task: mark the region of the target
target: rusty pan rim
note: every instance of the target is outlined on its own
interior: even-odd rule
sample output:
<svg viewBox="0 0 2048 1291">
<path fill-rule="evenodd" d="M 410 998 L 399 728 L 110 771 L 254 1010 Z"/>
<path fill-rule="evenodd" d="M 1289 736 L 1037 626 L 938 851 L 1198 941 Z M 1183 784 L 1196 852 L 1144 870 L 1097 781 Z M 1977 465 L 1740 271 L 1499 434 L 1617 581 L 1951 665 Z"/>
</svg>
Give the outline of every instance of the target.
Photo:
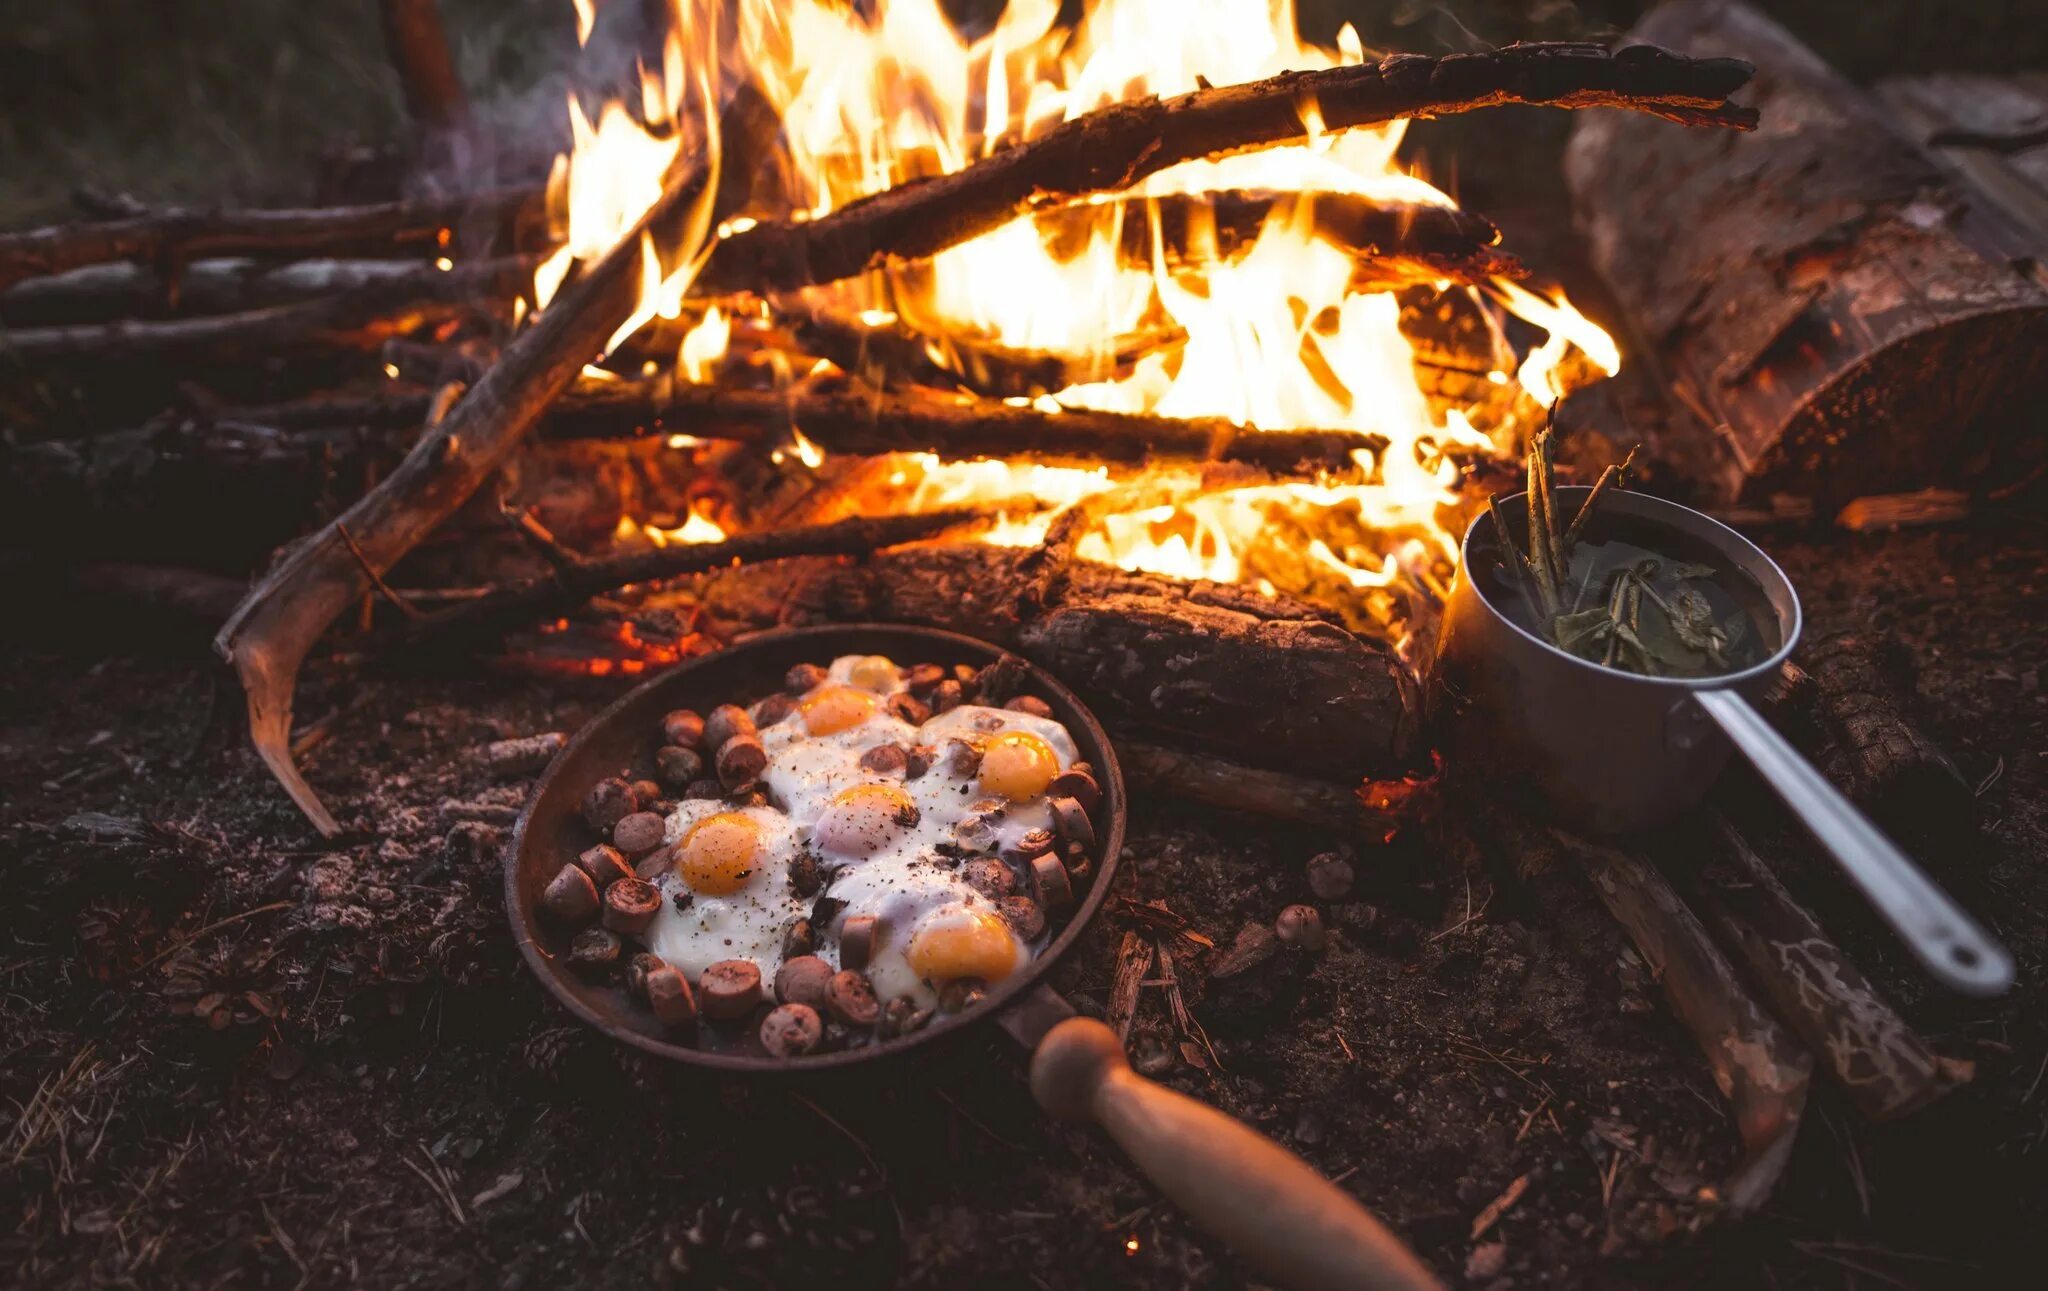
<svg viewBox="0 0 2048 1291">
<path fill-rule="evenodd" d="M 798 1076 L 892 1060 L 945 1042 L 966 1029 L 994 1020 L 997 1013 L 1034 989 L 1067 957 L 1107 900 L 1120 859 L 1129 811 L 1122 774 L 1106 730 L 1088 707 L 1052 674 L 1035 664 L 981 638 L 912 624 L 858 623 L 779 629 L 752 634 L 723 649 L 685 661 L 635 686 L 572 735 L 533 788 L 521 812 L 503 862 L 503 892 L 507 917 L 521 956 L 533 976 L 579 1020 L 615 1040 L 654 1055 L 706 1070 L 762 1075 Z M 1044 951 L 965 1014 L 905 1036 L 860 1048 L 790 1059 L 705 1050 L 647 1035 L 596 1007 L 563 980 L 572 971 L 557 963 L 542 943 L 535 904 L 523 898 L 521 878 L 529 847 L 537 848 L 535 813 L 583 748 L 606 739 L 657 690 L 675 690 L 682 707 L 690 676 L 728 662 L 741 651 L 768 652 L 798 642 L 858 641 L 879 635 L 896 637 L 933 650 L 931 658 L 985 664 L 1006 656 L 1019 659 L 1032 691 L 1052 702 L 1074 735 L 1083 759 L 1093 765 L 1102 791 L 1103 821 L 1094 877 L 1087 892 Z"/>
<path fill-rule="evenodd" d="M 1491 600 L 1471 573 L 1472 546 L 1482 526 L 1493 522 L 1484 510 L 1472 519 L 1460 544 L 1458 577 L 1471 580 L 1473 594 L 1491 617 L 1527 643 L 1567 665 L 1597 675 L 1612 684 L 1649 686 L 1679 693 L 1740 688 L 1778 673 L 1792 654 L 1803 634 L 1805 612 L 1795 584 L 1773 558 L 1747 536 L 1702 511 L 1663 498 L 1630 490 L 1617 490 L 1603 497 L 1603 502 L 1626 509 L 1638 518 L 1670 525 L 1718 548 L 1755 579 L 1775 604 L 1778 591 L 1784 598 L 1780 646 L 1761 662 L 1739 671 L 1698 678 L 1650 676 L 1613 669 L 1575 656 L 1525 629 Z M 1582 498 L 1592 491 L 1589 485 L 1556 486 L 1553 496 Z M 1503 510 L 1515 505 L 1527 510 L 1527 490 L 1498 497 Z"/>
</svg>

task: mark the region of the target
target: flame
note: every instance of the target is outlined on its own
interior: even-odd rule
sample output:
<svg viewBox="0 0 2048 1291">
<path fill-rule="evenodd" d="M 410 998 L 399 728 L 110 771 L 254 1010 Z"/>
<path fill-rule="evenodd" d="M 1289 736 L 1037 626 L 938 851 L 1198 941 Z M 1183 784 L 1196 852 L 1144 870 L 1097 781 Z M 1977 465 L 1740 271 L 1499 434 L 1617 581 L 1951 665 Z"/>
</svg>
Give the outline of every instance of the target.
<svg viewBox="0 0 2048 1291">
<path fill-rule="evenodd" d="M 1352 194 L 1379 200 L 1452 205 L 1451 197 L 1396 163 L 1405 124 L 1330 132 L 1316 102 L 1302 101 L 1303 143 L 1175 166 L 1082 208 L 1083 236 L 1051 246 L 1032 218 L 1021 218 L 923 262 L 891 266 L 804 293 L 807 306 L 928 335 L 931 359 L 945 367 L 953 334 L 1076 356 L 1112 355 L 1126 338 L 1156 333 L 1185 336 L 1114 379 L 1072 386 L 1032 402 L 1050 412 L 1079 407 L 1180 417 L 1219 417 L 1262 428 L 1345 428 L 1383 435 L 1389 447 L 1331 478 L 1281 483 L 1182 469 L 1126 474 L 1005 461 L 943 462 L 928 454 L 899 454 L 887 476 L 897 508 L 920 509 L 1035 496 L 1046 510 L 998 522 L 985 540 L 1017 546 L 1042 541 L 1053 509 L 1092 500 L 1077 554 L 1123 567 L 1334 597 L 1354 620 L 1382 625 L 1398 642 L 1443 590 L 1456 557 L 1454 533 L 1466 504 L 1458 458 L 1501 450 L 1464 410 L 1434 406 L 1421 389 L 1395 295 L 1353 290 L 1351 253 L 1318 236 L 1311 199 L 1279 204 L 1251 244 L 1224 260 L 1194 227 L 1190 246 L 1167 256 L 1156 199 L 1225 190 Z M 677 159 L 685 103 L 710 103 L 719 66 L 750 78 L 780 114 L 788 156 L 786 209 L 728 216 L 706 239 L 734 236 L 762 218 L 812 219 L 895 184 L 950 171 L 1109 103 L 1364 61 L 1364 44 L 1347 24 L 1330 50 L 1300 40 L 1292 0 L 1094 0 L 1071 28 L 1060 22 L 1061 0 L 1010 0 L 981 35 L 962 35 L 936 0 L 727 0 L 728 29 L 715 25 L 712 0 L 672 0 L 677 12 L 660 69 L 644 69 L 639 110 L 608 102 L 593 120 L 571 99 L 572 153 L 556 167 L 565 244 L 536 274 L 535 299 L 545 307 L 574 261 L 600 254 L 632 230 Z M 1613 340 L 1563 298 L 1502 281 L 1463 291 L 1472 309 L 1512 313 L 1544 331 L 1545 341 L 1485 379 L 1547 408 L 1586 365 L 1611 374 L 1621 361 Z M 687 265 L 700 250 L 648 244 L 641 320 L 680 315 Z M 691 381 L 711 381 L 732 340 L 731 313 L 711 306 L 684 336 L 676 363 Z M 1124 224 L 1142 220 L 1151 245 L 1150 263 L 1132 263 Z M 824 455 L 797 431 L 791 453 L 812 468 Z M 591 0 L 577 0 L 579 32 L 587 34 Z M 744 158 L 734 163 L 766 170 L 773 158 Z M 802 361 L 773 368 L 798 381 Z"/>
</svg>

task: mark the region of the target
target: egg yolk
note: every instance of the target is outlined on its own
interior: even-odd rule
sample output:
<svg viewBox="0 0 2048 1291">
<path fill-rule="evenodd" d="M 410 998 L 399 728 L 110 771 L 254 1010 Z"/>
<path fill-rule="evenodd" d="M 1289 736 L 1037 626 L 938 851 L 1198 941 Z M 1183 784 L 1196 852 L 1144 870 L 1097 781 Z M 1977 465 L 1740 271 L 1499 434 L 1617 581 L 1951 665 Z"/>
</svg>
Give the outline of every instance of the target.
<svg viewBox="0 0 2048 1291">
<path fill-rule="evenodd" d="M 898 679 L 898 669 L 892 661 L 885 657 L 876 655 L 863 657 L 854 662 L 849 669 L 849 679 L 852 684 L 870 691 L 886 693 L 893 690 Z"/>
<path fill-rule="evenodd" d="M 822 687 L 804 699 L 799 706 L 807 729 L 812 735 L 828 735 L 854 727 L 869 719 L 879 708 L 879 699 L 873 692 L 844 686 Z"/>
<path fill-rule="evenodd" d="M 972 976 L 992 983 L 1008 976 L 1015 968 L 1020 950 L 1007 924 L 994 911 L 956 905 L 932 913 L 913 934 L 906 951 L 906 962 L 920 978 L 938 983 Z"/>
<path fill-rule="evenodd" d="M 756 821 L 740 813 L 723 813 L 706 818 L 693 827 L 684 838 L 677 861 L 677 868 L 685 882 L 696 892 L 717 896 L 731 894 L 744 886 L 754 869 L 755 860 L 760 848 L 760 827 Z"/>
<path fill-rule="evenodd" d="M 980 771 L 980 783 L 985 791 L 1015 800 L 1029 799 L 1043 793 L 1058 773 L 1057 757 L 1047 742 L 1038 736 L 1027 732 L 1014 731 L 997 735 L 985 746 Z"/>
<path fill-rule="evenodd" d="M 836 855 L 866 856 L 880 850 L 919 818 L 915 803 L 903 789 L 893 784 L 861 784 L 842 791 L 833 797 L 821 813 L 813 835 L 819 847 Z"/>
</svg>

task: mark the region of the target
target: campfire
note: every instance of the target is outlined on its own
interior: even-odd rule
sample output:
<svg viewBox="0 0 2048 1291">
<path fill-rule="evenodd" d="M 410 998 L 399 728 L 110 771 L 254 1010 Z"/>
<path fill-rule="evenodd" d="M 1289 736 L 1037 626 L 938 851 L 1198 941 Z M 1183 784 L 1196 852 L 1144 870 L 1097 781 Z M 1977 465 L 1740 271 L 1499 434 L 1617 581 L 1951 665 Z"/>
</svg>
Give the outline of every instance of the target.
<svg viewBox="0 0 2048 1291">
<path fill-rule="evenodd" d="M 1158 125 L 1119 132 L 1137 160 L 1116 176 L 1069 144 L 1114 123 L 1115 105 L 1363 64 L 1364 52 L 1349 26 L 1329 51 L 1299 41 L 1291 5 L 1242 0 L 1196 10 L 1111 0 L 1058 27 L 1053 4 L 1006 6 L 990 31 L 966 38 L 927 0 L 882 5 L 871 15 L 811 1 L 741 6 L 726 30 L 695 8 L 676 12 L 658 66 L 643 67 L 640 103 L 570 104 L 576 147 L 557 161 L 548 198 L 566 238 L 537 269 L 534 299 L 544 309 L 569 271 L 637 235 L 643 264 L 637 301 L 587 380 L 641 383 L 665 427 L 704 440 L 726 419 L 741 421 L 815 480 L 810 514 L 915 514 L 964 505 L 998 512 L 980 542 L 1036 547 L 1064 508 L 1072 555 L 1118 568 L 1307 595 L 1416 660 L 1449 578 L 1473 463 L 1506 450 L 1573 384 L 1619 366 L 1614 342 L 1553 291 L 1533 291 L 1494 227 L 1395 162 L 1405 120 L 1332 133 L 1314 88 L 1264 87 L 1285 143 L 1204 129 L 1170 165 Z M 634 230 L 683 156 L 702 157 L 705 199 L 673 239 Z M 759 526 L 752 498 L 709 499 L 680 526 L 645 529 L 654 541 L 703 541 Z M 989 195 L 947 196 L 944 177 L 992 174 L 1025 169 Z"/>
<path fill-rule="evenodd" d="M 335 826 L 287 750 L 293 677 L 325 624 L 368 595 L 391 603 L 401 641 L 545 620 L 599 591 L 765 557 L 862 551 L 955 534 L 971 549 L 944 556 L 963 601 L 930 614 L 972 628 L 976 599 L 1009 623 L 979 622 L 999 639 L 1061 634 L 1077 656 L 1127 636 L 1160 667 L 1180 668 L 1133 598 L 1148 593 L 1188 645 L 1273 678 L 1220 702 L 1191 674 L 1160 724 L 1192 735 L 1243 719 L 1271 736 L 1267 766 L 1315 762 L 1338 775 L 1396 771 L 1410 762 L 1415 686 L 1480 476 L 1575 386 L 1619 366 L 1615 343 L 1501 246 L 1498 230 L 1395 161 L 1406 119 L 1518 103 L 1639 109 L 1692 127 L 1747 127 L 1725 98 L 1748 74 L 1738 63 L 1575 45 L 1525 45 L 1473 56 L 1369 58 L 1349 28 L 1326 50 L 1300 42 L 1290 4 L 1229 3 L 1173 15 L 1124 0 L 1092 6 L 1070 27 L 1046 4 L 1011 5 L 979 35 L 956 31 L 929 0 L 859 10 L 800 2 L 660 7 L 634 95 L 568 105 L 573 142 L 541 191 L 358 211 L 158 216 L 16 240 L 9 277 L 120 256 L 177 268 L 206 255 L 427 245 L 433 265 L 229 318 L 130 328 L 127 344 L 173 351 L 267 330 L 329 338 L 374 304 L 350 341 L 383 344 L 388 390 L 206 411 L 210 428 L 428 425 L 426 436 L 366 498 L 274 567 L 219 637 L 247 687 L 256 746 L 316 825 Z M 537 424 L 543 435 L 645 444 L 633 467 L 668 506 L 620 505 L 610 554 L 564 549 L 552 532 L 591 517 L 510 506 L 548 573 L 433 610 L 386 586 L 383 573 L 509 462 Z M 869 595 L 878 617 L 910 618 L 935 576 L 914 552 Z M 638 641 L 595 667 L 637 671 L 683 647 Z M 62 351 L 69 329 L 13 337 L 26 353 Z M 1254 632 L 1272 620 L 1348 631 Z M 289 266 L 256 280 L 281 293 Z"/>
<path fill-rule="evenodd" d="M 514 927 L 498 958 L 616 1039 L 684 1063 L 837 1067 L 989 1017 L 1033 1049 L 1072 1019 L 1040 1105 L 1109 1130 L 1141 1167 L 1181 1181 L 1180 1148 L 1250 1131 L 1107 1116 L 1092 1090 L 1173 1083 L 1314 1157 L 1313 1074 L 1438 1102 L 1435 1157 L 1473 1105 L 1514 1135 L 1450 1236 L 1430 1231 L 1443 1197 L 1361 1188 L 1432 1261 L 1464 1257 L 1475 1285 L 1500 1272 L 1502 1222 L 1607 1254 L 1758 1210 L 1781 1178 L 1820 1075 L 1867 1121 L 1905 1117 L 1977 1079 L 1960 1023 L 1923 1037 L 1893 1006 L 1905 944 L 1937 983 L 1988 999 L 2032 953 L 1975 875 L 1917 871 L 1966 833 L 2006 766 L 1961 770 L 1900 707 L 1869 635 L 1798 644 L 1802 625 L 1873 589 L 1773 535 L 1942 522 L 2003 504 L 2044 472 L 2026 415 L 2048 391 L 2038 230 L 1973 196 L 2000 154 L 1938 81 L 1871 98 L 1737 0 L 1672 0 L 1621 45 L 1543 42 L 1423 54 L 1374 48 L 1352 27 L 1306 36 L 1292 0 L 1007 0 L 677 0 L 561 6 L 581 51 L 556 134 L 514 134 L 464 92 L 433 0 L 384 0 L 385 37 L 415 128 L 400 165 L 340 171 L 303 207 L 180 209 L 87 192 L 80 221 L 0 235 L 0 542 L 83 630 L 125 633 L 159 609 L 202 621 L 268 776 L 234 777 L 262 865 L 319 835 L 288 932 L 412 936 L 422 966 Z M 313 1014 L 329 966 L 304 947 L 265 950 L 302 979 L 281 1013 L 219 943 L 269 928 L 297 862 L 153 921 L 92 895 L 82 936 L 97 981 L 167 966 L 183 1016 L 226 1034 Z M 1507 107 L 1570 110 L 1559 178 L 1578 224 L 1532 200 L 1526 236 L 1461 203 L 1446 162 L 1409 145 L 1409 123 Z M 437 705 L 449 671 L 493 674 L 385 750 L 349 727 L 353 687 Z M 1610 1072 L 1641 1035 L 1586 1019 L 1639 1011 L 1654 984 L 1707 1060 Z M 1177 1210 L 1278 1266 L 1306 1247 L 1224 1195 L 1165 1186 Z M 50 838 L 198 848 L 201 833 L 71 806 Z M 1515 1156 L 1544 1135 L 1591 1152 L 1598 1177 L 1572 1196 Z M 1716 1146 L 1687 1100 L 1666 1097 L 1687 1076 L 1712 1075 L 1734 1121 Z M 1896 108 L 1960 152 L 1936 157 L 1887 132 Z M 774 917 L 719 923 L 762 880 Z M 1414 1075 L 1418 1047 L 1484 1072 Z M 387 973 L 384 942 L 336 978 Z M 1818 868 L 1796 818 L 1856 882 Z M 1348 1006 L 1390 1002 L 1367 1039 Z M 1718 780 L 1732 746 L 1763 774 Z M 52 796 L 101 783 L 35 773 Z M 1110 1226 L 1138 1256 L 1142 1213 Z"/>
</svg>

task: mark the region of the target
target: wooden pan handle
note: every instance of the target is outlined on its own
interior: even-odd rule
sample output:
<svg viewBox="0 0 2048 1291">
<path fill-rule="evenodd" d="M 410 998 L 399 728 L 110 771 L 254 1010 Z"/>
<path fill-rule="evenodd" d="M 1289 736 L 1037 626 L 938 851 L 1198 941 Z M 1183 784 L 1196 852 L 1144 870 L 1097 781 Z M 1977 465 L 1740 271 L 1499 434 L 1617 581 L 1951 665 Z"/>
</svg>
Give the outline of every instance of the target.
<svg viewBox="0 0 2048 1291">
<path fill-rule="evenodd" d="M 1440 1291 L 1440 1283 L 1410 1250 L 1359 1203 L 1295 1155 L 1226 1114 L 1140 1076 L 1130 1068 L 1115 1032 L 1097 1020 L 1076 1017 L 1056 1025 L 1036 1047 L 1029 1078 L 1036 1101 L 1057 1118 L 1095 1123 L 1110 1135 L 1161 1191 L 1208 1230 L 1223 1239 L 1267 1280 L 1297 1291 Z"/>
</svg>

